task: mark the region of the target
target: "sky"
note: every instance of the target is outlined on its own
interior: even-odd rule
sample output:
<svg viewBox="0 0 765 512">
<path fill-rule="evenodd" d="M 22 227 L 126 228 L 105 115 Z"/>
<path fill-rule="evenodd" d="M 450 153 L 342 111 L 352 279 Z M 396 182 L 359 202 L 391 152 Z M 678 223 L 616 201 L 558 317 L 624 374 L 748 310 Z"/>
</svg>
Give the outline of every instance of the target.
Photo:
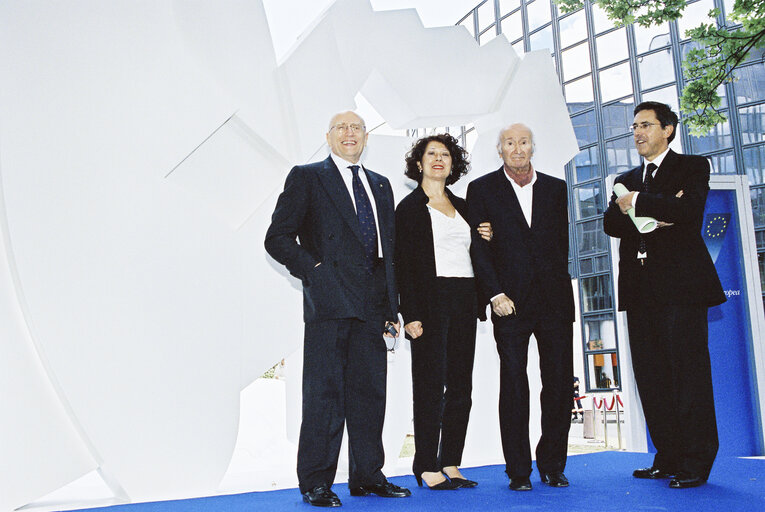
<svg viewBox="0 0 765 512">
<path fill-rule="evenodd" d="M 262 0 L 271 30 L 277 62 L 279 62 L 292 47 L 301 33 L 311 25 L 314 20 L 332 4 L 335 0 Z M 426 27 L 454 25 L 471 9 L 481 0 L 371 0 L 372 9 L 383 11 L 388 10 L 410 8 L 415 8 Z"/>
</svg>

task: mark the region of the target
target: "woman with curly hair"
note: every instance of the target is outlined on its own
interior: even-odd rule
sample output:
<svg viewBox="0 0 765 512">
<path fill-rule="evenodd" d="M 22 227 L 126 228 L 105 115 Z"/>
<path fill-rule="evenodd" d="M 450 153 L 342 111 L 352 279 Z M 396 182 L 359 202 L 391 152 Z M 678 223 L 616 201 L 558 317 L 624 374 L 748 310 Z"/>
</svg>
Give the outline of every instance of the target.
<svg viewBox="0 0 765 512">
<path fill-rule="evenodd" d="M 477 486 L 476 482 L 465 479 L 459 470 L 471 405 L 472 375 L 475 348 L 476 320 L 480 313 L 470 254 L 471 229 L 466 221 L 467 215 L 465 200 L 454 195 L 446 186 L 454 183 L 469 170 L 468 154 L 450 134 L 437 134 L 417 140 L 406 157 L 406 176 L 416 181 L 419 186 L 400 202 L 396 209 L 396 270 L 400 299 L 400 312 L 403 317 L 406 336 L 411 342 L 415 452 L 413 470 L 419 486 L 423 480 L 430 489 L 443 490 Z M 491 237 L 491 226 L 484 222 L 477 229 L 488 241 Z"/>
</svg>

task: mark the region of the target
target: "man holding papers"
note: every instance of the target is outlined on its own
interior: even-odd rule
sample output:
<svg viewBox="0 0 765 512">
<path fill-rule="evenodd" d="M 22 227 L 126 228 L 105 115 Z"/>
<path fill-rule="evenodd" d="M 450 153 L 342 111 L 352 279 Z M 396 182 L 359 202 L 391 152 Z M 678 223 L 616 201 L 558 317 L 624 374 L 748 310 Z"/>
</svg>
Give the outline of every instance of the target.
<svg viewBox="0 0 765 512">
<path fill-rule="evenodd" d="M 652 467 L 634 470 L 633 476 L 639 478 L 671 478 L 669 486 L 675 488 L 696 487 L 706 482 L 718 449 L 718 443 L 709 353 L 707 345 L 707 309 L 726 300 L 715 269 L 701 235 L 704 208 L 709 187 L 710 165 L 704 157 L 678 154 L 668 148 L 676 133 L 678 117 L 666 104 L 645 101 L 635 108 L 632 129 L 637 150 L 643 158 L 643 165 L 617 177 L 613 196 L 604 217 L 604 230 L 610 236 L 620 238 L 619 289 L 619 310 L 627 312 L 630 345 L 634 372 L 649 432 L 657 451 Z M 656 230 L 641 233 L 629 214 L 636 218 L 649 217 L 656 220 Z"/>
</svg>

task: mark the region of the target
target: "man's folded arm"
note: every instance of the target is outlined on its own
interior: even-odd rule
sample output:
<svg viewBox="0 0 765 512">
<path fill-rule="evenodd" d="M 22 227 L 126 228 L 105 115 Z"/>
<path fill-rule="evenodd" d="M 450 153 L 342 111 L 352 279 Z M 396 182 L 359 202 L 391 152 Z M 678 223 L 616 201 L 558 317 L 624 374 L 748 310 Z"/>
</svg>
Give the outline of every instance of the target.
<svg viewBox="0 0 765 512">
<path fill-rule="evenodd" d="M 682 185 L 682 194 L 680 198 L 673 194 L 669 195 L 644 192 L 637 195 L 635 210 L 636 216 L 649 216 L 661 221 L 677 224 L 691 223 L 699 220 L 703 214 L 707 195 L 709 190 L 709 177 L 710 173 L 709 162 L 703 157 L 694 158 L 693 166 L 697 166 Z"/>
</svg>

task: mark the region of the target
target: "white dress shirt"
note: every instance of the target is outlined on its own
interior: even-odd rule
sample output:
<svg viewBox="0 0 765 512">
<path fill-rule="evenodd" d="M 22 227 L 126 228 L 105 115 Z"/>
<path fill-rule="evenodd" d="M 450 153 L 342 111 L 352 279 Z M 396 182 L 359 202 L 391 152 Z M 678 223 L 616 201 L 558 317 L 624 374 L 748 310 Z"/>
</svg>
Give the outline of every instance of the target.
<svg viewBox="0 0 765 512">
<path fill-rule="evenodd" d="M 531 227 L 532 218 L 533 186 L 537 179 L 536 173 L 532 167 L 531 171 L 533 175 L 531 181 L 524 186 L 518 185 L 507 173 L 503 168 L 503 174 L 511 184 L 514 190 L 524 216 L 529 227 Z M 504 294 L 504 293 L 491 297 L 491 301 Z"/>
<path fill-rule="evenodd" d="M 356 164 L 351 163 L 332 153 L 330 155 L 338 169 L 350 195 L 350 197 L 355 209 L 356 209 L 355 197 L 352 184 L 353 176 L 350 166 L 357 165 L 360 167 L 359 174 L 361 182 L 369 198 L 373 211 L 377 233 L 378 257 L 383 258 L 381 243 L 380 229 L 376 205 L 375 197 L 372 193 L 371 186 L 365 172 L 360 172 L 364 169 L 360 162 Z"/>
<path fill-rule="evenodd" d="M 531 227 L 532 218 L 533 186 L 537 179 L 536 173 L 532 167 L 531 171 L 533 175 L 531 181 L 523 187 L 519 185 L 505 172 L 503 167 L 503 173 L 504 175 L 512 185 L 520 205 L 521 209 L 529 227 Z"/>
<path fill-rule="evenodd" d="M 436 209 L 428 206 L 428 210 L 430 214 L 433 236 L 436 275 L 440 277 L 460 277 L 473 278 L 474 274 L 470 255 L 471 233 L 470 227 L 457 210 L 452 218 Z"/>
</svg>

